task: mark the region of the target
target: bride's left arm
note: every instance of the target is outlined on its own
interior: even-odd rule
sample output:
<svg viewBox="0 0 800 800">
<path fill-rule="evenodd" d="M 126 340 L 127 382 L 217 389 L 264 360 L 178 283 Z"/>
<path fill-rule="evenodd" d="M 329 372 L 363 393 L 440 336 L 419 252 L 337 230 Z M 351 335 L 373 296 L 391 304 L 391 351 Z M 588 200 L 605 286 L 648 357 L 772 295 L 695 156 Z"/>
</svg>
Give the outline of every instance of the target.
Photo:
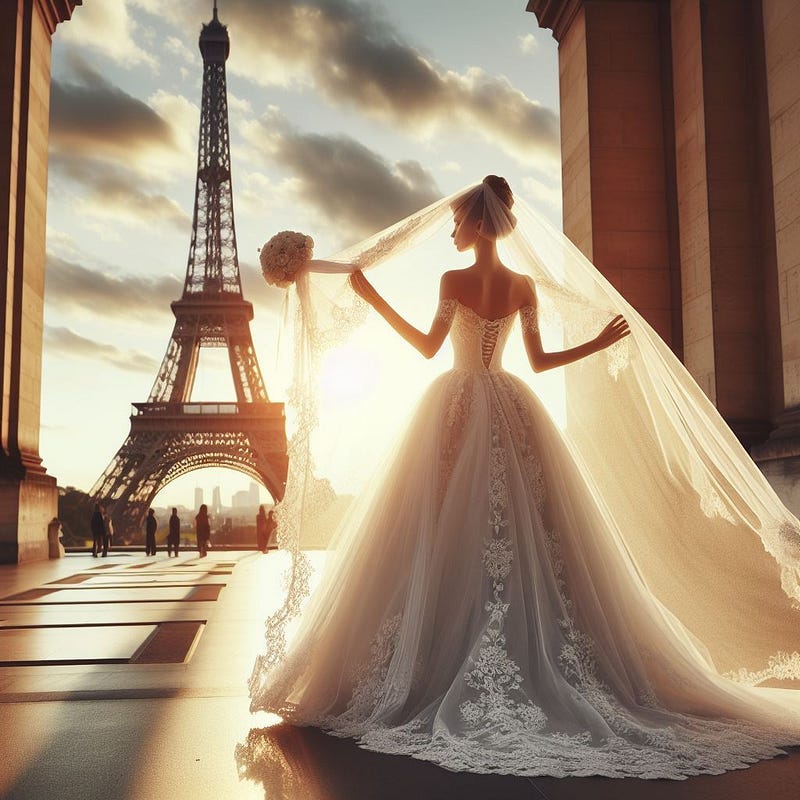
<svg viewBox="0 0 800 800">
<path fill-rule="evenodd" d="M 402 317 L 377 291 L 364 275 L 362 271 L 358 270 L 350 275 L 350 283 L 353 290 L 375 309 L 389 324 L 395 331 L 419 351 L 425 358 L 430 358 L 438 352 L 449 330 L 451 320 L 437 314 L 427 334 L 419 330 Z"/>
<path fill-rule="evenodd" d="M 521 309 L 521 317 L 525 347 L 531 367 L 537 373 L 569 364 L 584 358 L 608 347 L 631 333 L 628 324 L 622 315 L 618 315 L 608 323 L 598 336 L 580 345 L 560 351 L 545 352 L 543 348 L 538 323 L 538 311 L 535 290 L 531 282 L 531 302 Z"/>
</svg>

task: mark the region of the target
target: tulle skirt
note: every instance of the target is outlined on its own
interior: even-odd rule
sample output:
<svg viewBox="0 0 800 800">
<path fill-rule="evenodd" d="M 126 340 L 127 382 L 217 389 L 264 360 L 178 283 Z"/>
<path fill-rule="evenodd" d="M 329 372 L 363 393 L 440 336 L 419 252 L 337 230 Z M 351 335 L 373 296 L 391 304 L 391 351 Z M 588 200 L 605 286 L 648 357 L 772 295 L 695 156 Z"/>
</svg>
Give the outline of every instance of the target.
<svg viewBox="0 0 800 800">
<path fill-rule="evenodd" d="M 743 686 L 719 674 L 703 644 L 652 594 L 614 526 L 613 518 L 553 420 L 527 385 L 506 371 L 451 370 L 429 387 L 394 453 L 342 524 L 319 585 L 306 606 L 287 653 L 253 706 L 277 712 L 293 724 L 317 726 L 333 734 L 355 738 L 362 747 L 429 760 L 451 770 L 526 775 L 676 778 L 740 768 L 800 743 L 800 693 L 787 689 Z"/>
</svg>

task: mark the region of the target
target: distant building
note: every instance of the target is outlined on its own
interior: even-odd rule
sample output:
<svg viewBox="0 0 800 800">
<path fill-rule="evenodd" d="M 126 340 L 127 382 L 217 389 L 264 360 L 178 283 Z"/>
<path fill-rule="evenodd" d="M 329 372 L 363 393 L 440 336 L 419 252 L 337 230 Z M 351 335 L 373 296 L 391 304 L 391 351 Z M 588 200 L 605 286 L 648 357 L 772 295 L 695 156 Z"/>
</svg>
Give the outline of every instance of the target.
<svg viewBox="0 0 800 800">
<path fill-rule="evenodd" d="M 197 486 L 194 491 L 194 509 L 197 510 L 203 503 L 203 495 L 204 497 L 203 489 Z"/>
<path fill-rule="evenodd" d="M 251 490 L 243 490 L 236 492 L 232 495 L 232 507 L 240 509 L 253 506 Z"/>
<path fill-rule="evenodd" d="M 217 515 L 221 513 L 222 509 L 221 496 L 221 491 L 220 486 L 216 486 L 213 490 L 212 507 L 212 513 Z"/>
</svg>

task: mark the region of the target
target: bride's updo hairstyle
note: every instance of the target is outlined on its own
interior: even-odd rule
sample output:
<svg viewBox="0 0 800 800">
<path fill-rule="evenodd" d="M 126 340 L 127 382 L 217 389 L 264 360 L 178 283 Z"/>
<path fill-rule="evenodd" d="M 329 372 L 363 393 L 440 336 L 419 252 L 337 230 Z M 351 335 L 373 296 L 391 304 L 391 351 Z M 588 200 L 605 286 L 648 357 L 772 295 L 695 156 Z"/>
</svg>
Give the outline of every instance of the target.
<svg viewBox="0 0 800 800">
<path fill-rule="evenodd" d="M 513 207 L 514 199 L 512 191 L 506 179 L 496 175 L 488 175 L 482 180 L 482 185 L 493 191 L 495 195 L 509 210 Z"/>
<path fill-rule="evenodd" d="M 469 189 L 451 204 L 454 215 L 459 221 L 480 222 L 480 236 L 492 240 L 497 240 L 509 235 L 515 228 L 517 219 L 511 211 L 514 201 L 513 193 L 505 178 L 494 175 L 487 175 L 480 184 Z"/>
</svg>

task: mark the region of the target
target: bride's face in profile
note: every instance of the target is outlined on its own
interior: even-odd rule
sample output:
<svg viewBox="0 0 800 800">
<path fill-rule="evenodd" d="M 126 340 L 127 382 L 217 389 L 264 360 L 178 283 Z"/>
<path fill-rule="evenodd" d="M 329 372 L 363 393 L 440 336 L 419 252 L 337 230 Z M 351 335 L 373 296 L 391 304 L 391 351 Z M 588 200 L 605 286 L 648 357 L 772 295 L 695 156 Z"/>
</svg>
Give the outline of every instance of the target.
<svg viewBox="0 0 800 800">
<path fill-rule="evenodd" d="M 457 250 L 463 252 L 473 247 L 477 241 L 479 234 L 479 224 L 463 212 L 454 214 L 454 227 L 451 237 Z"/>
</svg>

